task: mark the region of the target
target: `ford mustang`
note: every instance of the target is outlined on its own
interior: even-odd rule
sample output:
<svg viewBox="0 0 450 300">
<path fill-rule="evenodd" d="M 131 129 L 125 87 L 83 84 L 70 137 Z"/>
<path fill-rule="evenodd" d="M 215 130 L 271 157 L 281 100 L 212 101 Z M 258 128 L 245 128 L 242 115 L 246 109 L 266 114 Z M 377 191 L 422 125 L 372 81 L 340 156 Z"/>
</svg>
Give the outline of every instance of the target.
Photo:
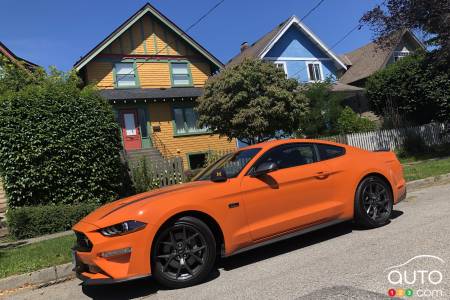
<svg viewBox="0 0 450 300">
<path fill-rule="evenodd" d="M 362 226 L 373 228 L 388 224 L 394 205 L 403 199 L 407 193 L 401 165 L 393 152 L 385 151 L 372 152 L 341 144 L 316 140 L 291 139 L 272 141 L 246 147 L 224 156 L 196 176 L 191 182 L 167 187 L 126 198 L 104 205 L 87 216 L 73 227 L 77 240 L 73 253 L 76 274 L 87 284 L 113 283 L 152 275 L 160 284 L 172 288 L 178 288 L 196 284 L 204 280 L 211 271 L 218 255 L 226 257 L 246 250 L 344 221 L 353 220 Z"/>
</svg>

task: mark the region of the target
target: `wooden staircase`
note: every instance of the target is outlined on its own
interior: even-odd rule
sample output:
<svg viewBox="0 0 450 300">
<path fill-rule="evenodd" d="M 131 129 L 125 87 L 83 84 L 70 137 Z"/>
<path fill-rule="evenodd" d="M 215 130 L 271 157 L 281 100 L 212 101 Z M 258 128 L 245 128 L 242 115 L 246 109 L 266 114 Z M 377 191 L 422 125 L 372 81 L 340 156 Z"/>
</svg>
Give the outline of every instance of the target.
<svg viewBox="0 0 450 300">
<path fill-rule="evenodd" d="M 164 162 L 165 160 L 164 158 L 161 154 L 158 149 L 154 148 L 144 148 L 146 149 L 130 150 L 126 151 L 125 156 L 128 162 L 132 164 L 133 163 L 138 162 L 144 157 L 150 162 Z"/>
</svg>

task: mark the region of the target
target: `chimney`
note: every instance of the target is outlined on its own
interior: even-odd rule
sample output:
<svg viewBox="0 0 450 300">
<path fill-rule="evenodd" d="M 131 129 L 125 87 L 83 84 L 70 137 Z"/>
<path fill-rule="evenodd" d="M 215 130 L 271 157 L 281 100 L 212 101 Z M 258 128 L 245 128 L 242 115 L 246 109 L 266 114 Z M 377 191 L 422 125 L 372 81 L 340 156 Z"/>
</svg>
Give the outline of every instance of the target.
<svg viewBox="0 0 450 300">
<path fill-rule="evenodd" d="M 243 42 L 240 47 L 240 51 L 242 52 L 248 48 L 249 46 L 247 42 Z"/>
</svg>

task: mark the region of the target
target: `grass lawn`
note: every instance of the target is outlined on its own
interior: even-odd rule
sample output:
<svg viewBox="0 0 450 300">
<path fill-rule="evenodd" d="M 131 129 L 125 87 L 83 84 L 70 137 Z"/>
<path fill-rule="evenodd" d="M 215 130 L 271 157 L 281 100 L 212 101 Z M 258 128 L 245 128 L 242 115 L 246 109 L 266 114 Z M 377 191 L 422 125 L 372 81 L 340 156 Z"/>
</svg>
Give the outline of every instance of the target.
<svg viewBox="0 0 450 300">
<path fill-rule="evenodd" d="M 403 165 L 404 171 L 404 176 L 406 181 L 410 181 L 443 174 L 450 173 L 450 157 L 446 158 L 419 162 L 412 164 L 407 163 Z"/>
<path fill-rule="evenodd" d="M 71 261 L 71 249 L 75 242 L 75 236 L 71 235 L 52 239 L 28 245 L 5 249 L 0 249 L 0 278 L 2 278 L 17 274 L 25 273 L 56 265 L 66 263 Z"/>
</svg>

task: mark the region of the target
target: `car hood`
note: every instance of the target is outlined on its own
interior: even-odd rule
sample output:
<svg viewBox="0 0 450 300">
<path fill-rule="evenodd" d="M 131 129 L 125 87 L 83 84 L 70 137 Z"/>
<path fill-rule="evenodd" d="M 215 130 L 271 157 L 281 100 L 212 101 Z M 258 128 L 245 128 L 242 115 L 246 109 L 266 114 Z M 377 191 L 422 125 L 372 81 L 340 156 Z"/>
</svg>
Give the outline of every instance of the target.
<svg viewBox="0 0 450 300">
<path fill-rule="evenodd" d="M 179 197 L 187 192 L 204 188 L 214 184 L 212 181 L 195 181 L 166 187 L 124 198 L 104 205 L 92 212 L 80 221 L 99 227 L 112 225 L 109 219 L 113 218 L 118 215 L 126 215 L 131 217 L 137 213 L 141 207 L 157 200 L 164 200 L 168 198 Z"/>
</svg>

